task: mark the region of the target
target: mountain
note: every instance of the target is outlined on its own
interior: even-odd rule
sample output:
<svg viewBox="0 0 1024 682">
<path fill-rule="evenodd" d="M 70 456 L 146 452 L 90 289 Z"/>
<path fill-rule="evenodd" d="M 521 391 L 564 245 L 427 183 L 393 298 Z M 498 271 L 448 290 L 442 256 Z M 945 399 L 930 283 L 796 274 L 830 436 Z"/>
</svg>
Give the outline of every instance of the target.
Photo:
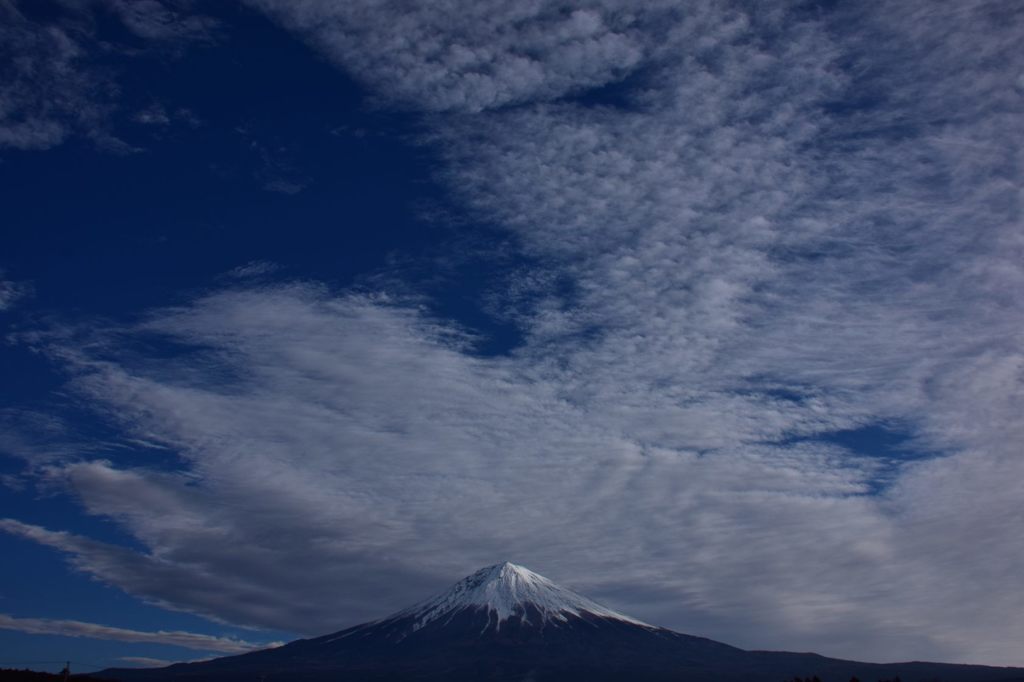
<svg viewBox="0 0 1024 682">
<path fill-rule="evenodd" d="M 651 625 L 613 611 L 522 567 L 507 562 L 479 570 L 441 594 L 388 617 L 314 639 L 299 640 L 277 648 L 195 663 L 179 664 L 157 669 L 108 669 L 95 676 L 128 682 L 181 682 L 254 680 L 310 682 L 375 681 L 468 682 L 472 681 L 599 682 L 628 679 L 632 682 L 705 681 L 781 682 L 794 677 L 818 677 L 825 682 L 847 682 L 853 676 L 865 682 L 899 677 L 903 682 L 933 681 L 966 682 L 1024 681 L 1024 669 L 927 663 L 871 664 L 825 658 L 814 654 L 750 651 Z"/>
</svg>

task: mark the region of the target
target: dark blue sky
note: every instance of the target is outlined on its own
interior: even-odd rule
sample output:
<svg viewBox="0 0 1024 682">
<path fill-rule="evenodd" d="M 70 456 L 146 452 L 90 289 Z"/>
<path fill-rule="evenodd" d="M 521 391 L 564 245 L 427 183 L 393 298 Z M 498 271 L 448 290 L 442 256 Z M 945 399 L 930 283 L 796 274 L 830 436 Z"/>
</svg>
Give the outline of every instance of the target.
<svg viewBox="0 0 1024 682">
<path fill-rule="evenodd" d="M 263 17 L 247 9 L 221 10 L 214 41 L 180 53 L 176 50 L 105 60 L 122 90 L 111 129 L 132 151 L 113 152 L 81 136 L 46 151 L 4 150 L 0 173 L 5 209 L 2 251 L 5 277 L 31 283 L 31 293 L 3 316 L 7 333 L 20 334 L 46 327 L 53 318 L 79 325 L 93 319 L 134 319 L 151 306 L 176 305 L 203 291 L 233 282 L 229 272 L 252 263 L 274 264 L 273 277 L 314 279 L 333 287 L 357 287 L 363 279 L 433 250 L 452 238 L 445 225 L 422 219 L 424 211 L 447 201 L 431 174 L 432 151 L 415 143 L 416 118 L 370 106 L 362 89 Z M 51 551 L 5 534 L 0 537 L 4 613 L 47 618 L 80 617 L 140 630 L 196 630 L 253 639 L 252 633 L 151 606 L 70 568 Z M 108 423 L 61 393 L 67 373 L 25 343 L 0 346 L 0 373 L 4 378 L 3 405 L 16 423 L 25 410 L 61 414 L 80 448 L 91 449 L 111 437 Z M 0 629 L 0 664 L 59 670 L 56 659 L 74 659 L 77 669 L 110 667 L 124 654 L 178 660 L 184 650 L 172 646 L 33 635 Z M 133 540 L 105 519 L 83 515 L 73 496 L 32 487 L 5 489 L 0 501 L 0 515 L 127 545 Z M 100 10 L 95 36 L 125 49 L 139 42 L 118 22 Z M 466 300 L 473 291 L 436 304 L 451 312 L 465 308 L 469 323 L 480 320 Z M 25 466 L 17 457 L 0 459 L 6 475 L 17 475 Z M 168 122 L 138 122 L 138 113 L 163 110 Z M 270 631 L 255 638 L 262 642 L 287 636 Z"/>
<path fill-rule="evenodd" d="M 511 559 L 644 620 L 747 647 L 807 650 L 859 659 L 920 658 L 1022 664 L 1011 634 L 1022 626 L 1020 525 L 1021 288 L 1020 157 L 1024 25 L 1009 3 L 768 3 L 661 3 L 639 10 L 614 3 L 444 3 L 433 8 L 332 1 L 0 3 L 0 379 L 0 666 L 77 670 L 198 658 L 342 628 L 406 605 L 482 566 Z"/>
</svg>

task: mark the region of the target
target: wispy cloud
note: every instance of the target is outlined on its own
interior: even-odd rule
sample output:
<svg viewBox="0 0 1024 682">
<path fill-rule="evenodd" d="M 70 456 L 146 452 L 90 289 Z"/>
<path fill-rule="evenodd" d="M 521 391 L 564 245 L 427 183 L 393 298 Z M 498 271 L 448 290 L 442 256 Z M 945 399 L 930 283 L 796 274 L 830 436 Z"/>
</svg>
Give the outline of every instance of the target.
<svg viewBox="0 0 1024 682">
<path fill-rule="evenodd" d="M 165 108 L 160 103 L 154 103 L 137 112 L 133 117 L 135 121 L 144 125 L 164 126 L 169 124 L 171 120 Z"/>
<path fill-rule="evenodd" d="M 114 69 L 104 57 L 119 47 L 96 37 L 93 13 L 99 10 L 112 12 L 130 33 L 160 47 L 209 39 L 216 24 L 212 19 L 194 11 L 189 0 L 104 0 L 86 3 L 59 3 L 45 20 L 23 9 L 27 4 L 16 0 L 1 0 L 0 5 L 0 149 L 42 150 L 57 146 L 70 136 L 80 134 L 91 138 L 100 148 L 117 153 L 138 151 L 109 132 L 109 118 L 116 108 L 119 93 Z"/>
<path fill-rule="evenodd" d="M 138 37 L 158 42 L 209 41 L 218 27 L 218 22 L 213 18 L 196 12 L 194 0 L 102 0 L 104 4 L 121 19 L 126 28 Z"/>
<path fill-rule="evenodd" d="M 12 1 L 0 2 L 0 43 L 3 50 L 1 62 L 4 66 L 0 91 L 0 148 L 43 149 L 59 144 L 67 134 L 66 116 L 89 119 L 97 116 L 96 107 L 86 95 L 93 81 L 78 65 L 81 52 L 75 40 L 62 29 L 43 30 L 23 14 Z"/>
<path fill-rule="evenodd" d="M 280 270 L 280 265 L 269 261 L 251 261 L 234 268 L 228 272 L 229 276 L 239 279 L 246 279 L 260 277 L 273 274 Z"/>
<path fill-rule="evenodd" d="M 276 644 L 256 644 L 235 639 L 180 631 L 161 631 L 151 632 L 113 627 L 92 623 L 70 620 L 31 618 L 18 618 L 5 614 L 0 614 L 0 628 L 33 634 L 40 634 L 142 643 L 167 644 L 195 650 L 234 654 L 244 653 L 259 648 L 265 648 Z M 145 658 L 122 658 L 126 660 L 155 665 L 166 665 L 167 662 Z"/>
<path fill-rule="evenodd" d="M 385 102 L 426 111 L 431 141 L 447 161 L 442 176 L 471 212 L 507 228 L 536 265 L 530 296 L 493 294 L 489 305 L 513 311 L 525 342 L 505 357 L 479 357 L 465 331 L 396 296 L 335 292 L 312 284 L 242 285 L 151 313 L 143 323 L 33 341 L 72 371 L 71 389 L 134 437 L 181 453 L 181 469 L 166 472 L 119 456 L 47 466 L 45 479 L 73 491 L 90 513 L 115 519 L 148 550 L 143 553 L 8 520 L 2 528 L 67 552 L 78 568 L 158 603 L 235 622 L 316 634 L 383 614 L 484 563 L 511 558 L 646 620 L 757 647 L 800 648 L 859 658 L 934 658 L 1021 663 L 1013 633 L 1024 627 L 1024 552 L 1019 544 L 1024 339 L 1024 243 L 1020 239 L 1021 24 L 984 3 L 868 3 L 822 15 L 784 6 L 748 11 L 714 2 L 658 6 L 639 13 L 613 2 L 590 3 L 567 15 L 542 5 L 452 2 L 397 14 L 368 4 L 256 2 L 368 84 Z M 930 458 L 897 463 L 829 443 L 836 431 L 896 422 Z M 181 353 L 147 360 L 135 344 L 155 336 Z M 615 96 L 576 97 L 630 75 Z"/>
<path fill-rule="evenodd" d="M 249 0 L 249 4 L 263 9 L 297 31 L 333 59 L 387 97 L 408 106 L 436 111 L 476 111 L 520 102 L 554 98 L 611 82 L 631 71 L 642 55 L 632 27 L 636 15 L 594 7 L 581 7 L 572 11 L 547 3 L 470 3 L 448 0 L 421 7 L 413 6 L 384 10 L 370 2 L 307 2 L 300 5 L 274 0 Z"/>
<path fill-rule="evenodd" d="M 497 557 L 512 556 L 653 621 L 708 634 L 718 628 L 747 644 L 773 645 L 766 635 L 836 647 L 836 633 L 892 657 L 912 646 L 934 657 L 945 650 L 899 634 L 909 623 L 924 629 L 934 582 L 915 588 L 924 573 L 941 582 L 959 577 L 965 560 L 922 569 L 898 502 L 867 497 L 874 463 L 822 444 L 769 445 L 788 428 L 834 429 L 828 401 L 709 396 L 677 412 L 691 427 L 664 433 L 663 417 L 636 410 L 627 420 L 618 394 L 571 400 L 561 396 L 565 384 L 515 360 L 485 361 L 462 353 L 459 337 L 405 309 L 301 287 L 226 292 L 156 316 L 137 333 L 160 333 L 201 353 L 152 366 L 84 365 L 76 389 L 105 405 L 128 433 L 142 434 L 182 453 L 189 465 L 179 474 L 97 460 L 48 469 L 51 482 L 65 482 L 90 512 L 114 518 L 152 551 L 146 555 L 72 535 L 7 522 L 5 529 L 67 552 L 78 568 L 157 603 L 243 624 L 318 633 L 382 615 Z M 1015 617 L 1013 600 L 985 601 L 1003 623 Z M 1013 518 L 1008 519 L 988 533 L 1012 534 Z M 634 592 L 639 585 L 657 598 L 649 604 Z M 693 438 L 699 449 L 673 443 Z M 1014 580 L 998 570 L 993 580 Z"/>
<path fill-rule="evenodd" d="M 263 186 L 267 191 L 288 195 L 295 195 L 299 193 L 305 188 L 305 184 L 295 181 L 278 178 L 274 178 L 265 182 Z"/>
<path fill-rule="evenodd" d="M 128 657 L 120 657 L 117 659 L 140 667 L 165 667 L 175 662 L 169 660 L 145 657 L 126 656 Z"/>
<path fill-rule="evenodd" d="M 29 283 L 23 282 L 17 282 L 5 279 L 3 270 L 0 270 L 0 312 L 8 310 L 18 303 L 21 300 L 32 293 L 32 287 Z"/>
</svg>

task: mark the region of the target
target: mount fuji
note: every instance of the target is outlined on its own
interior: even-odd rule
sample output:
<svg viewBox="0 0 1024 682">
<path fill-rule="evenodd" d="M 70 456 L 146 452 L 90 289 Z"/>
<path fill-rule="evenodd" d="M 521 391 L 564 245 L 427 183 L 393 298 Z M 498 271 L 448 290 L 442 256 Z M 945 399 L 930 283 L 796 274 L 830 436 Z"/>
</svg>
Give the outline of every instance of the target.
<svg viewBox="0 0 1024 682">
<path fill-rule="evenodd" d="M 481 681 L 607 681 L 628 679 L 634 682 L 702 681 L 769 682 L 816 676 L 825 682 L 846 682 L 854 677 L 867 681 L 898 678 L 906 682 L 928 681 L 967 682 L 1024 681 L 1024 669 L 928 663 L 868 664 L 797 653 L 750 651 L 651 625 L 604 607 L 525 568 L 507 562 L 478 570 L 441 594 L 385 618 L 317 638 L 295 641 L 279 647 L 202 662 L 177 664 L 157 669 L 107 669 L 94 677 L 131 682 L 181 682 L 261 680 L 268 682 L 387 681 L 458 682 Z"/>
</svg>

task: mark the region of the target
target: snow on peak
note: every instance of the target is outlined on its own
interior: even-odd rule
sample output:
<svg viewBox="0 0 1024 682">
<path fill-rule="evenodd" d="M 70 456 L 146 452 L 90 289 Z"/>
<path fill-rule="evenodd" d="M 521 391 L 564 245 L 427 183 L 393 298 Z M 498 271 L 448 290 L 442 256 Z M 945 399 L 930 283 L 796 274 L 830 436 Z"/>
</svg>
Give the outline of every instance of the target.
<svg viewBox="0 0 1024 682">
<path fill-rule="evenodd" d="M 644 623 L 604 607 L 570 590 L 560 587 L 546 578 L 523 567 L 508 561 L 481 569 L 452 586 L 448 591 L 395 614 L 388 619 L 416 617 L 415 629 L 466 608 L 484 608 L 497 620 L 496 627 L 514 614 L 526 619 L 531 615 L 526 610 L 527 605 L 539 612 L 542 622 L 551 620 L 565 622 L 568 615 L 578 616 L 584 613 L 650 627 Z"/>
</svg>

